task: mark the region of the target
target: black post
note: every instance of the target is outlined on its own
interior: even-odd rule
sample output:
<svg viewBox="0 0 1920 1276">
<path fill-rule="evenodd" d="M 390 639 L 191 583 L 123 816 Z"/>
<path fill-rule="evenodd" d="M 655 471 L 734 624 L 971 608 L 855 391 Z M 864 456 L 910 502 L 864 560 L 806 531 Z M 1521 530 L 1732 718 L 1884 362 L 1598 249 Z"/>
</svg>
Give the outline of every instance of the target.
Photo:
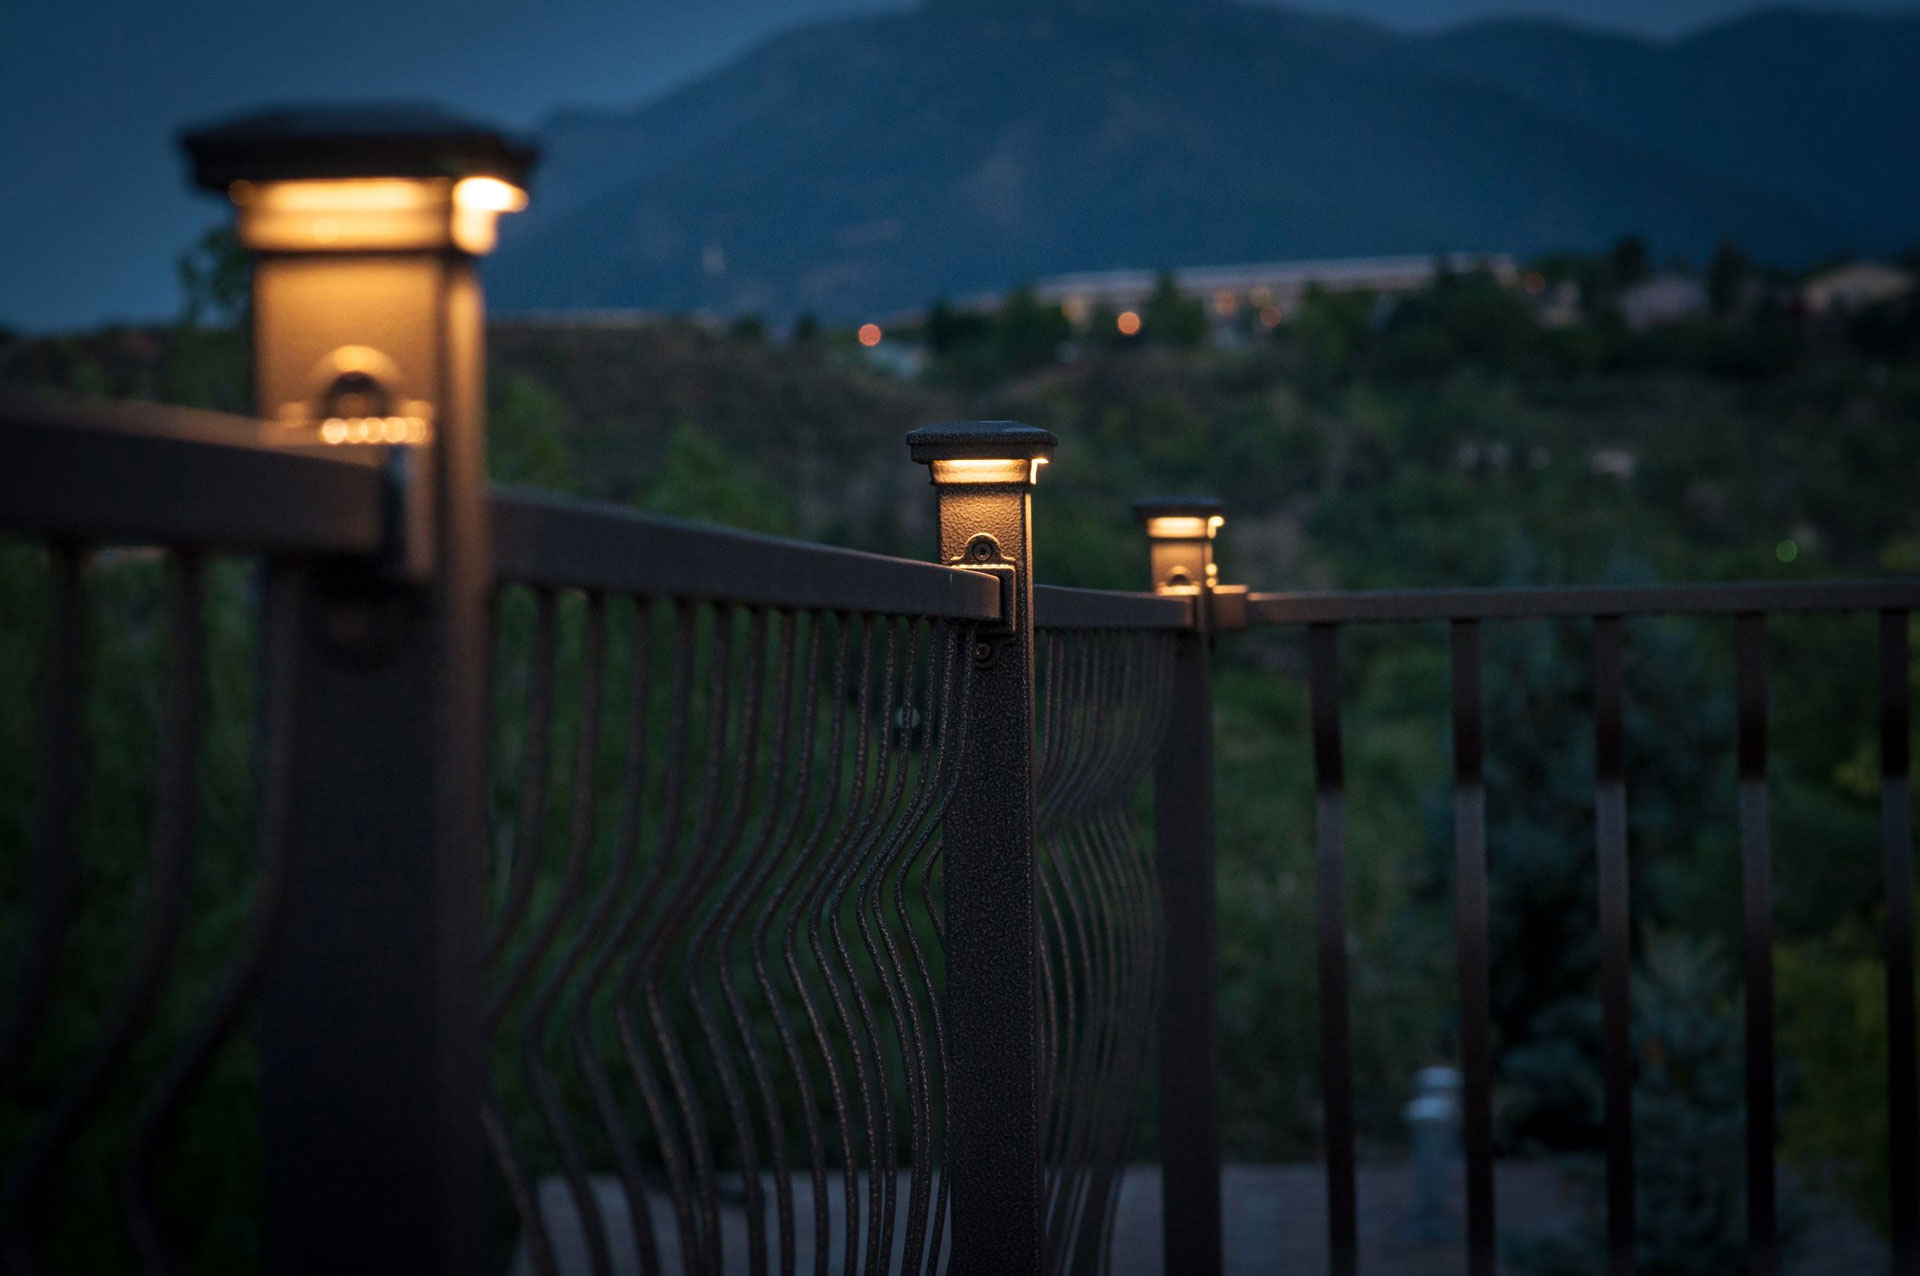
<svg viewBox="0 0 1920 1276">
<path fill-rule="evenodd" d="M 918 429 L 907 436 L 914 460 L 928 463 L 938 495 L 940 558 L 951 565 L 995 573 L 1002 581 L 1003 612 L 998 627 L 976 631 L 956 799 L 945 815 L 943 849 L 949 1043 L 947 1181 L 952 1189 L 952 1272 L 957 1276 L 1037 1276 L 1042 1258 L 1036 890 L 1035 886 L 1035 699 L 1032 609 L 1031 494 L 1034 477 L 1056 445 L 1050 432 L 1010 422 L 960 422 Z"/>
<path fill-rule="evenodd" d="M 1159 1049 L 1159 1113 L 1162 1171 L 1164 1268 L 1169 1276 L 1217 1276 L 1222 1269 L 1221 1160 L 1218 1111 L 1217 942 L 1213 825 L 1213 723 L 1211 677 L 1212 623 L 1206 593 L 1214 582 L 1212 539 L 1221 521 L 1221 503 L 1206 498 L 1139 501 L 1134 508 L 1150 537 L 1152 582 L 1157 592 L 1190 594 L 1195 600 L 1195 626 L 1176 638 L 1173 706 L 1167 732 L 1156 762 L 1154 799 L 1158 880 L 1163 911 L 1164 981 L 1160 998 Z"/>
<path fill-rule="evenodd" d="M 239 238 L 258 254 L 254 276 L 254 379 L 258 413 L 305 445 L 386 442 L 393 481 L 389 544 L 377 558 L 276 564 L 275 588 L 291 591 L 268 639 L 294 662 L 281 931 L 262 1001 L 263 1250 L 273 1273 L 394 1271 L 453 1276 L 488 1267 L 487 1152 L 479 1121 L 488 1053 L 481 1012 L 487 648 L 493 576 L 485 468 L 483 314 L 474 257 L 491 247 L 491 211 L 514 205 L 532 154 L 501 136 L 430 110 L 278 111 L 202 130 L 185 139 L 200 184 L 229 193 L 239 211 Z"/>
</svg>

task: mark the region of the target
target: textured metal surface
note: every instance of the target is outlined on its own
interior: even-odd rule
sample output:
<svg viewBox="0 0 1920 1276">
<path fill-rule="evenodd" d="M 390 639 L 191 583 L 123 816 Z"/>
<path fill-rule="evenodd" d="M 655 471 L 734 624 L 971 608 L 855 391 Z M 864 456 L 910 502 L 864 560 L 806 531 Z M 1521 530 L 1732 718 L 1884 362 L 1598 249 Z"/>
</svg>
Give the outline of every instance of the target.
<svg viewBox="0 0 1920 1276">
<path fill-rule="evenodd" d="M 1043 634 L 1039 655 L 1040 755 L 1037 819 L 1043 1040 L 1044 1182 L 1042 1269 L 1060 1276 L 1108 1270 L 1113 1213 L 1149 1056 L 1160 967 L 1160 903 L 1149 849 L 1136 824 L 1134 807 L 1165 734 L 1173 691 L 1173 636 L 1164 634 L 1050 629 Z"/>
<path fill-rule="evenodd" d="M 534 1271 L 555 1271 L 557 1246 L 539 1183 L 554 1176 L 591 1271 L 610 1271 L 623 1253 L 643 1272 L 860 1272 L 945 1270 L 951 1240 L 945 1158 L 948 1039 L 940 976 L 949 963 L 939 927 L 941 836 L 968 724 L 970 631 L 942 620 L 544 593 L 504 602 L 496 708 L 496 956 L 490 976 L 488 1023 L 499 1045 L 485 1120 Z M 594 1181 L 617 1180 L 621 1210 L 605 1207 Z"/>
<path fill-rule="evenodd" d="M 999 620 L 999 595 L 991 580 L 951 568 L 639 513 L 622 507 L 509 489 L 494 492 L 492 514 L 501 580 L 511 583 L 729 601 L 774 606 L 979 620 Z"/>
<path fill-rule="evenodd" d="M 1460 1062 L 1464 1080 L 1462 1121 L 1465 1149 L 1468 1265 L 1470 1276 L 1494 1276 L 1496 1257 L 1492 1107 L 1491 1011 L 1483 695 L 1479 622 L 1462 619 L 1451 624 L 1456 876 L 1456 920 L 1461 1009 Z"/>
<path fill-rule="evenodd" d="M 1747 611 L 1736 620 L 1736 673 L 1739 834 L 1743 908 L 1743 953 L 1745 1004 L 1747 1248 L 1749 1276 L 1775 1276 L 1779 1269 L 1775 1183 L 1775 1152 L 1777 1133 L 1775 1078 L 1773 932 L 1769 810 L 1766 773 L 1768 703 L 1765 616 Z"/>
<path fill-rule="evenodd" d="M 1910 648 L 1908 612 L 1896 610 L 1882 613 L 1879 624 L 1879 676 L 1881 744 L 1881 806 L 1884 889 L 1884 949 L 1888 1026 L 1891 1271 L 1895 1276 L 1912 1276 L 1920 1264 L 1920 1151 L 1920 1077 L 1920 1052 L 1916 1052 L 1914 964 L 1914 888 L 1910 772 Z"/>
<path fill-rule="evenodd" d="M 1339 630 L 1332 624 L 1315 624 L 1309 630 L 1310 660 L 1309 688 L 1315 771 L 1315 901 L 1324 1151 L 1327 1179 L 1330 1276 L 1354 1276 L 1358 1269 L 1358 1242 L 1347 938 L 1344 771 L 1340 715 Z"/>
<path fill-rule="evenodd" d="M 1508 588 L 1414 591 L 1255 593 L 1247 599 L 1248 619 L 1253 624 L 1405 622 L 1431 620 L 1709 614 L 1730 615 L 1746 612 L 1839 612 L 1920 607 L 1920 581 L 1769 582 L 1632 587 Z"/>
<path fill-rule="evenodd" d="M 1631 948 L 1630 888 L 1624 762 L 1623 687 L 1623 622 L 1619 616 L 1599 616 L 1594 623 L 1596 861 L 1605 1142 L 1606 1249 L 1609 1276 L 1627 1276 L 1635 1267 L 1636 1221 L 1633 1116 L 1634 1067 L 1630 1002 Z"/>
<path fill-rule="evenodd" d="M 937 486 L 941 559 L 949 563 L 973 561 L 982 546 L 1014 572 L 1013 614 L 974 643 L 970 691 L 973 708 L 959 762 L 958 782 L 968 799 L 952 807 L 944 829 L 945 943 L 947 956 L 948 1100 L 953 1270 L 963 1276 L 1033 1276 L 1043 1262 L 1042 1124 L 1044 1119 L 1035 833 L 1035 712 L 1030 491 L 1023 487 Z"/>
</svg>

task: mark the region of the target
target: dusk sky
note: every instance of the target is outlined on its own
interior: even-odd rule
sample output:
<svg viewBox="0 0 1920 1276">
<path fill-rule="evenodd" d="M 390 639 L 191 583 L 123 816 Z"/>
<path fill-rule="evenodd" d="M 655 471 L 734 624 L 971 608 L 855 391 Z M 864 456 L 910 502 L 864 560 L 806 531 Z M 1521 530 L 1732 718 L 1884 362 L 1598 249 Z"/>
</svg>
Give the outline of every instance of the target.
<svg viewBox="0 0 1920 1276">
<path fill-rule="evenodd" d="M 0 324 L 31 332 L 169 316 L 177 305 L 172 259 L 179 248 L 223 215 L 217 201 L 188 191 L 174 137 L 182 126 L 268 103 L 333 98 L 431 100 L 526 130 L 559 105 L 632 105 L 729 57 L 759 37 L 809 19 L 896 6 L 844 0 L 519 0 L 338 0 L 324 7 L 243 0 L 65 0 L 10 0 L 0 26 L 0 156 L 11 196 L 0 205 L 6 264 L 0 271 Z M 1758 6 L 1745 0 L 1305 0 L 1300 6 L 1366 17 L 1401 27 L 1430 28 L 1499 13 L 1546 14 L 1665 38 Z M 1804 7 L 1915 12 L 1920 0 L 1826 0 Z"/>
</svg>

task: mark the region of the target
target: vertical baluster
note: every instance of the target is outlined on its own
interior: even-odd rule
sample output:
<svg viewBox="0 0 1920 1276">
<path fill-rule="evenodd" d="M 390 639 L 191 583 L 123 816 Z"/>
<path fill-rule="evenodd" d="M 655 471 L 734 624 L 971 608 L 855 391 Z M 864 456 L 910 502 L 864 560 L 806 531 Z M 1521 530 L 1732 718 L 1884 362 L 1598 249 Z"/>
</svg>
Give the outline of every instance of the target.
<svg viewBox="0 0 1920 1276">
<path fill-rule="evenodd" d="M 1910 710 L 1908 613 L 1888 610 L 1880 617 L 1880 659 L 1883 865 L 1885 886 L 1885 954 L 1888 1037 L 1891 1218 L 1891 1271 L 1897 1276 L 1914 1276 L 1920 1257 L 1920 1115 L 1916 1109 L 1916 1053 L 1914 963 L 1914 883 L 1909 771 Z"/>
<path fill-rule="evenodd" d="M 1357 1222 L 1348 987 L 1344 846 L 1345 840 L 1345 801 L 1339 708 L 1338 627 L 1329 623 L 1310 625 L 1310 694 L 1316 781 L 1316 904 L 1321 1066 L 1325 1138 L 1331 1276 L 1354 1276 L 1357 1270 Z"/>
<path fill-rule="evenodd" d="M 1634 1270 L 1636 1225 L 1634 1185 L 1633 1080 L 1630 1004 L 1630 881 L 1626 834 L 1622 658 L 1623 621 L 1618 616 L 1595 618 L 1596 845 L 1603 1051 L 1607 1223 L 1606 1246 L 1609 1276 L 1624 1276 Z"/>
<path fill-rule="evenodd" d="M 1489 913 L 1484 770 L 1484 719 L 1479 622 L 1468 619 L 1451 623 L 1457 901 L 1456 918 L 1461 1005 L 1460 1055 L 1464 1078 L 1464 1124 L 1466 1175 L 1468 1270 L 1472 1276 L 1493 1276 L 1496 1258 L 1491 1088 Z"/>
<path fill-rule="evenodd" d="M 1774 998 L 1772 948 L 1772 904 L 1766 764 L 1767 748 L 1767 679 L 1764 615 L 1744 612 L 1737 617 L 1737 656 L 1739 835 L 1742 874 L 1744 953 L 1746 991 L 1745 1042 L 1746 1066 L 1748 1273 L 1752 1276 L 1773 1276 L 1778 1270 L 1775 1216 L 1775 1168 Z"/>
<path fill-rule="evenodd" d="M 4 1031 L 0 1031 L 0 1088 L 9 1085 L 33 1052 L 50 1004 L 62 953 L 73 926 L 80 885 L 78 848 L 84 765 L 82 725 L 85 627 L 84 553 L 62 545 L 49 554 L 50 607 L 40 715 L 30 891 L 30 932 Z"/>
</svg>

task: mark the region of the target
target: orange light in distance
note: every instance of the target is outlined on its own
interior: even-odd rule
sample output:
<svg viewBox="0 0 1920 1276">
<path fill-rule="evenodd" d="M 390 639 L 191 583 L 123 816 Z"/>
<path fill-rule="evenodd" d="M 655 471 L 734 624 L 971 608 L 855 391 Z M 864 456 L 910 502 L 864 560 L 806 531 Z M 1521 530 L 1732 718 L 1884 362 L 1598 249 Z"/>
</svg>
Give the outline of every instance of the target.
<svg viewBox="0 0 1920 1276">
<path fill-rule="evenodd" d="M 1142 320 L 1138 313 L 1128 310 L 1119 314 L 1116 319 L 1116 327 L 1121 335 L 1130 337 L 1138 334 L 1142 326 Z"/>
<path fill-rule="evenodd" d="M 1277 327 L 1282 321 L 1282 313 L 1277 306 L 1269 305 L 1261 310 L 1259 318 L 1263 326 L 1270 329 Z"/>
<path fill-rule="evenodd" d="M 865 323 L 858 329 L 858 340 L 862 346 L 870 348 L 877 346 L 881 342 L 883 335 L 882 329 L 875 323 Z"/>
</svg>

